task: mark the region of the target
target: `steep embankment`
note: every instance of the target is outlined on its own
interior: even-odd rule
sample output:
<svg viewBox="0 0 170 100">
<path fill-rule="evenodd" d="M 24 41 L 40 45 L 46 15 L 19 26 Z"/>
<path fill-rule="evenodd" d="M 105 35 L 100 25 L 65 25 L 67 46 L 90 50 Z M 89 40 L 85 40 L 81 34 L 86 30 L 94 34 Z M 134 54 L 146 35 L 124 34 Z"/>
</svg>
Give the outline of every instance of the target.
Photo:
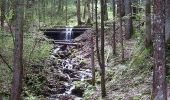
<svg viewBox="0 0 170 100">
<path fill-rule="evenodd" d="M 121 63 L 121 53 L 120 38 L 119 30 L 117 30 L 116 38 L 117 46 L 117 55 L 112 55 L 111 38 L 112 34 L 112 30 L 109 28 L 105 30 L 105 36 L 106 34 L 105 41 L 105 53 L 106 71 L 106 88 L 107 94 L 106 98 L 103 99 L 106 100 L 150 100 L 151 91 L 152 85 L 152 64 L 152 58 L 150 54 L 150 50 L 146 49 L 145 50 L 141 40 L 142 39 L 134 38 L 133 38 L 129 40 L 125 40 L 124 43 L 124 50 L 125 62 Z M 89 100 L 99 100 L 101 99 L 100 78 L 100 70 L 97 64 L 97 71 L 98 69 L 96 76 L 96 86 L 88 86 L 86 90 L 84 95 L 84 99 Z"/>
</svg>

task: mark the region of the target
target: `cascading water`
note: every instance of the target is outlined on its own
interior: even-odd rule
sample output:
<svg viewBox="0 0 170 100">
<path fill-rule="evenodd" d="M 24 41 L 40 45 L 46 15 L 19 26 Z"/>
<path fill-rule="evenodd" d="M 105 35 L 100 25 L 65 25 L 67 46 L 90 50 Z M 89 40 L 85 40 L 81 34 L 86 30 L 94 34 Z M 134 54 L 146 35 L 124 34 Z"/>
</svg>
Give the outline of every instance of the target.
<svg viewBox="0 0 170 100">
<path fill-rule="evenodd" d="M 69 53 L 69 49 L 73 49 L 75 47 L 69 46 L 67 46 L 54 44 L 54 48 L 51 50 L 50 61 L 48 62 L 51 62 L 49 69 L 46 73 L 50 73 L 48 74 L 47 75 L 48 79 L 47 77 L 46 87 L 44 91 L 44 95 L 46 95 L 47 99 L 48 100 L 83 100 L 82 98 L 84 91 L 85 85 L 80 86 L 80 85 L 77 86 L 76 82 L 80 82 L 85 83 L 89 80 L 91 80 L 92 74 L 90 68 L 86 68 L 81 61 L 83 59 L 76 56 L 74 56 L 75 52 Z M 69 36 L 65 39 L 70 40 L 70 35 L 66 34 Z M 72 32 L 68 32 L 66 33 L 70 33 Z M 72 30 L 67 30 L 70 31 Z"/>
<path fill-rule="evenodd" d="M 72 27 L 68 27 L 70 28 L 66 28 L 65 41 L 67 41 L 71 42 L 72 40 Z"/>
<path fill-rule="evenodd" d="M 78 48 L 73 45 L 67 45 L 62 42 L 66 42 L 70 42 L 81 34 L 88 29 L 76 28 L 78 29 L 71 27 L 67 27 L 65 28 L 51 29 L 47 29 L 44 33 L 52 39 L 56 40 L 56 42 L 54 42 L 54 48 L 51 49 L 51 51 L 48 61 L 47 59 L 47 63 L 48 67 L 45 70 L 45 84 L 43 87 L 42 93 L 47 99 L 48 100 L 83 100 L 83 96 L 85 89 L 87 86 L 91 81 L 92 75 L 91 68 L 88 67 L 85 62 L 88 58 L 83 58 L 79 52 L 82 53 Z M 60 40 L 62 41 L 61 43 Z M 60 43 L 62 44 L 57 44 Z M 70 44 L 72 43 L 67 43 Z"/>
</svg>

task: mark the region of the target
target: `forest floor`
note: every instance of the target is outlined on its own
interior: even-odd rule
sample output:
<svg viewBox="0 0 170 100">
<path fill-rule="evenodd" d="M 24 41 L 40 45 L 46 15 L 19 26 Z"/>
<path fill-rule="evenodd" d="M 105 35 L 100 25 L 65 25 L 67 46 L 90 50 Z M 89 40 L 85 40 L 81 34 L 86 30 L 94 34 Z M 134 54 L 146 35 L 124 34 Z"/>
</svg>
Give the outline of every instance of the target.
<svg viewBox="0 0 170 100">
<path fill-rule="evenodd" d="M 112 55 L 112 48 L 110 44 L 111 31 L 108 27 L 105 32 L 106 35 L 105 40 L 105 58 L 106 66 L 106 88 L 107 94 L 106 98 L 101 98 L 100 73 L 100 68 L 97 60 L 95 60 L 96 74 L 96 86 L 91 86 L 93 85 L 87 84 L 90 82 L 83 82 L 79 81 L 77 84 L 80 85 L 78 86 L 86 84 L 84 88 L 85 90 L 83 96 L 83 100 L 150 100 L 151 96 L 152 82 L 152 72 L 151 70 L 153 65 L 152 64 L 152 58 L 149 53 L 149 51 L 144 49 L 141 45 L 139 40 L 135 38 L 133 38 L 129 40 L 125 40 L 124 43 L 124 50 L 125 60 L 122 64 L 121 60 L 120 35 L 118 34 L 116 35 L 117 49 L 117 55 Z M 81 58 L 79 57 L 83 58 L 85 63 L 87 64 L 86 67 L 91 67 L 90 64 L 90 43 L 91 45 L 90 38 L 91 34 L 93 34 L 94 30 L 89 30 L 83 34 L 79 37 L 75 39 L 76 42 L 80 42 L 84 46 L 75 52 L 76 57 Z M 94 41 L 95 43 L 95 38 Z"/>
<path fill-rule="evenodd" d="M 93 86 L 89 84 L 85 86 L 85 90 L 83 96 L 83 100 L 150 100 L 151 96 L 152 82 L 152 77 L 153 59 L 149 51 L 149 50 L 143 48 L 140 39 L 136 38 L 133 37 L 132 39 L 124 41 L 124 50 L 125 60 L 122 64 L 121 59 L 120 37 L 119 33 L 116 35 L 117 49 L 117 55 L 113 55 L 112 53 L 111 40 L 112 31 L 109 27 L 105 31 L 105 36 L 106 34 L 105 41 L 105 48 L 106 76 L 106 86 L 107 96 L 104 98 L 101 97 L 100 74 L 100 68 L 97 60 L 95 60 L 96 74 L 96 86 Z M 31 70 L 32 68 L 35 72 L 35 67 L 37 68 L 39 66 L 35 66 L 30 68 L 28 69 L 31 71 L 26 74 L 29 75 L 25 78 L 30 78 L 29 80 L 33 82 L 29 87 L 27 82 L 23 83 L 25 84 L 24 91 L 26 93 L 30 93 L 26 95 L 32 96 L 32 94 L 43 95 L 41 94 L 37 94 L 42 90 L 44 79 L 40 79 L 46 77 L 49 75 L 45 75 L 43 71 L 41 69 L 37 74 L 37 72 L 32 73 Z M 89 37 L 93 34 L 95 30 L 93 29 L 92 29 L 83 34 L 74 41 L 79 42 L 84 45 L 84 46 L 75 51 L 75 54 L 77 58 L 81 58 L 85 59 L 83 61 L 88 65 L 84 66 L 90 68 L 90 47 L 91 43 Z M 45 66 L 46 66 L 46 64 L 42 64 L 41 68 Z M 51 76 L 58 75 L 58 72 Z M 77 84 L 79 85 L 85 82 L 81 82 Z M 4 75 L 5 77 L 5 73 L 4 71 Z M 24 80 L 27 81 L 27 79 Z M 170 88 L 167 89 L 170 90 Z M 95 43 L 95 38 L 94 41 Z M 100 44 L 100 39 L 99 42 Z M 96 52 L 96 47 L 95 50 Z M 42 76 L 44 77 L 39 77 Z M 54 79 L 56 78 L 55 76 Z M 6 86 L 8 85 L 3 85 Z M 7 90 L 9 89 L 4 89 Z M 32 92 L 35 91 L 37 92 Z M 169 96 L 169 91 L 168 94 Z"/>
<path fill-rule="evenodd" d="M 105 40 L 105 58 L 106 66 L 106 88 L 107 94 L 106 98 L 101 98 L 100 73 L 100 68 L 96 59 L 95 62 L 95 66 L 97 70 L 96 75 L 96 86 L 88 85 L 84 93 L 83 98 L 83 99 L 88 100 L 150 100 L 151 96 L 152 83 L 152 70 L 151 72 L 152 64 L 152 57 L 150 57 L 149 51 L 144 49 L 141 46 L 140 41 L 137 39 L 133 38 L 129 40 L 125 40 L 124 43 L 124 48 L 125 62 L 122 63 L 121 60 L 120 35 L 118 34 L 116 35 L 117 49 L 117 55 L 112 55 L 112 49 L 110 41 L 111 41 L 111 33 L 112 33 L 110 28 L 107 28 L 105 32 L 106 35 Z M 89 38 L 89 33 L 86 33 L 81 36 L 78 38 L 84 39 Z M 89 53 L 89 50 L 85 50 L 86 53 Z M 88 48 L 90 47 L 84 47 L 83 50 Z M 90 42 L 85 42 L 89 45 L 90 45 Z M 89 62 L 85 62 L 90 64 L 90 60 L 87 61 Z"/>
<path fill-rule="evenodd" d="M 116 57 L 115 59 L 111 59 L 111 60 L 115 60 L 115 62 L 109 62 L 108 66 L 106 69 L 106 83 L 107 97 L 104 99 L 109 100 L 149 100 L 151 92 L 150 93 L 151 87 L 152 73 L 149 72 L 151 71 L 142 70 L 130 67 L 130 62 L 128 61 L 125 63 L 120 63 L 120 58 L 122 57 Z M 129 59 L 131 52 L 133 46 L 132 45 L 130 46 L 126 46 L 125 49 L 125 57 L 128 57 L 125 59 Z M 101 94 L 100 93 L 99 91 L 95 93 L 99 93 L 100 94 L 96 94 L 96 98 L 97 97 Z M 128 44 L 128 43 L 130 44 L 133 42 L 131 41 L 133 40 L 125 42 Z M 98 87 L 100 87 L 99 85 Z M 100 88 L 99 89 L 100 91 Z"/>
</svg>

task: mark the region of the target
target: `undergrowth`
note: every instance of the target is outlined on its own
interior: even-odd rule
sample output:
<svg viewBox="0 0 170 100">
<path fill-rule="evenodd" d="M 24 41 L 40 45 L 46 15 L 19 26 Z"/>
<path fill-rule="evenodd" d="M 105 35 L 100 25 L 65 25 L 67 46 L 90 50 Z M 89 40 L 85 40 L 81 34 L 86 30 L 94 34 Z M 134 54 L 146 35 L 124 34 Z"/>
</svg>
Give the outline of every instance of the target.
<svg viewBox="0 0 170 100">
<path fill-rule="evenodd" d="M 132 100 L 142 100 L 142 98 L 149 98 L 151 93 L 150 89 L 152 73 L 153 64 L 152 61 L 152 56 L 151 52 L 152 50 L 151 48 L 147 49 L 144 46 L 143 40 L 142 38 L 138 38 L 140 34 L 139 35 L 138 32 L 134 33 L 137 35 L 131 40 L 125 42 L 134 42 L 132 48 L 132 53 L 130 57 L 125 63 L 116 62 L 120 60 L 115 60 L 121 58 L 111 55 L 109 55 L 108 65 L 106 68 L 106 85 L 107 95 L 106 100 L 110 99 L 114 100 L 118 100 L 127 99 L 125 95 L 127 93 Z M 89 87 L 85 92 L 84 97 L 86 100 L 91 99 L 101 100 L 100 91 L 100 74 L 97 74 L 96 77 L 96 86 L 93 88 L 92 89 L 90 85 Z M 129 92 L 133 90 L 140 93 L 132 94 Z M 106 46 L 106 52 L 109 52 L 107 51 L 111 49 Z M 119 51 L 121 48 L 118 47 L 117 51 Z M 125 48 L 128 48 L 128 45 L 127 47 L 125 43 Z"/>
<path fill-rule="evenodd" d="M 29 37 L 32 35 L 28 33 L 26 33 L 24 34 L 23 49 L 23 58 L 24 70 L 25 68 L 24 73 L 27 73 L 27 71 L 31 70 L 31 66 L 34 65 L 43 65 L 46 58 L 48 57 L 51 46 L 50 44 L 41 37 L 40 36 L 36 36 L 36 38 L 31 37 L 31 38 Z M 14 46 L 13 39 L 10 33 L 3 31 L 1 31 L 0 34 L 0 44 L 3 44 L 1 45 L 0 46 L 0 53 L 11 68 L 12 68 L 13 62 L 13 52 Z M 10 92 L 11 83 L 12 79 L 12 73 L 10 69 L 8 67 L 6 63 L 5 64 L 1 57 L 0 60 L 0 97 L 4 97 L 4 98 L 9 96 Z M 30 73 L 29 74 L 28 76 L 32 78 L 29 81 L 33 82 L 35 85 L 30 87 L 26 87 L 31 89 L 32 87 L 32 91 L 33 89 L 35 93 L 39 93 L 38 92 L 41 87 L 43 83 L 42 80 L 38 80 L 41 79 L 41 78 L 39 74 L 32 76 L 34 74 Z M 28 37 L 27 34 L 29 34 L 30 36 Z M 40 68 L 41 69 L 44 67 Z M 4 100 L 6 100 L 5 98 Z M 39 37 L 41 38 L 38 38 Z"/>
</svg>

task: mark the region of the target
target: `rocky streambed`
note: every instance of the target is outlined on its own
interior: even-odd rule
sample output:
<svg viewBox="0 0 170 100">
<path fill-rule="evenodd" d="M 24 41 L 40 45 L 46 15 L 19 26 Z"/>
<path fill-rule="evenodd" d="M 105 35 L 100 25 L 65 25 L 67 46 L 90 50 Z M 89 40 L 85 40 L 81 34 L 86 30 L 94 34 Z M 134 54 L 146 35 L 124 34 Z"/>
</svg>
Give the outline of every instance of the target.
<svg viewBox="0 0 170 100">
<path fill-rule="evenodd" d="M 87 86 L 88 83 L 90 83 L 92 75 L 91 69 L 88 66 L 87 68 L 88 64 L 83 57 L 82 54 L 78 54 L 80 48 L 76 47 L 77 46 L 62 45 L 54 44 L 53 49 L 52 47 L 51 51 L 48 61 L 47 59 L 47 63 L 49 67 L 46 68 L 44 73 L 45 73 L 46 80 L 47 80 L 43 88 L 43 95 L 49 100 L 82 100 L 82 98 L 84 91 Z"/>
</svg>

